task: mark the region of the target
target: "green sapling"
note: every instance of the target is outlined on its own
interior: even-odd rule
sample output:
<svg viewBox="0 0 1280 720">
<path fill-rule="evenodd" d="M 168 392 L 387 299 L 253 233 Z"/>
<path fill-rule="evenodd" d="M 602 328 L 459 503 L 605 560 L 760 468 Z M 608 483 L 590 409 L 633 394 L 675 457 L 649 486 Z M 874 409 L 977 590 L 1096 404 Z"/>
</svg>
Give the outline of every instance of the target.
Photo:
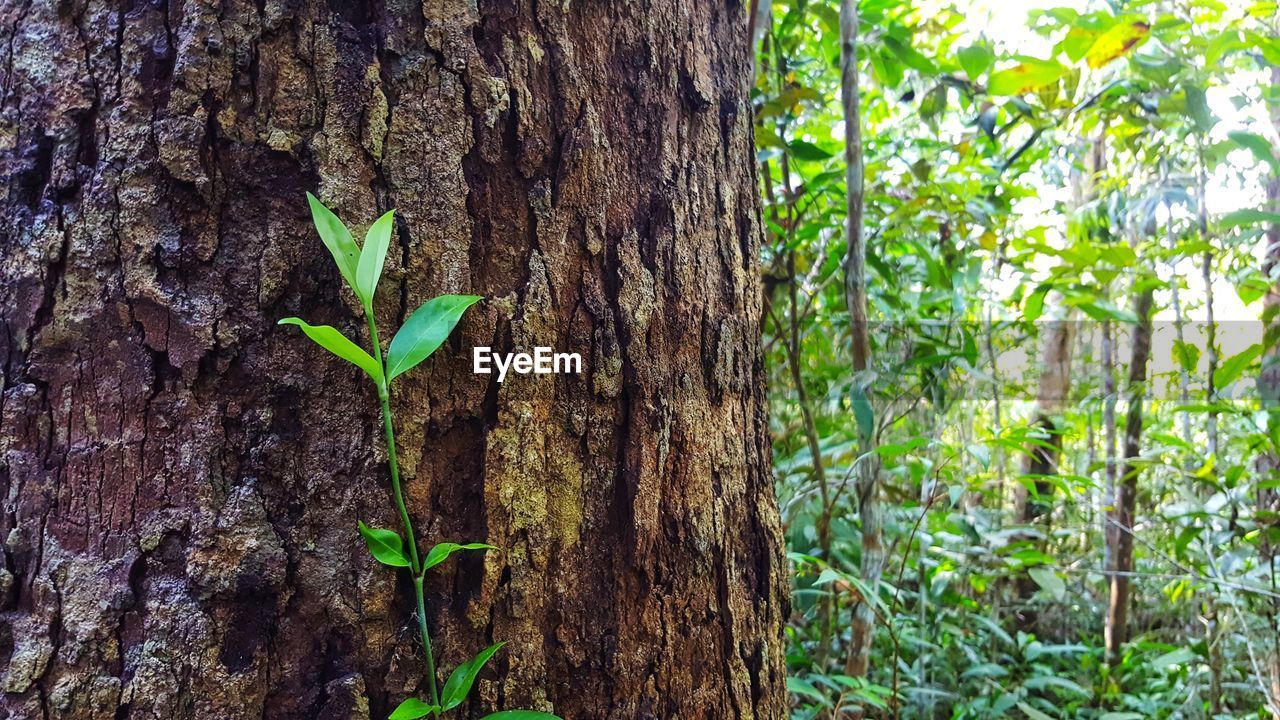
<svg viewBox="0 0 1280 720">
<path fill-rule="evenodd" d="M 391 714 L 388 720 L 414 720 L 428 716 L 436 718 L 462 705 L 484 665 L 505 643 L 496 643 L 454 669 L 441 689 L 439 685 L 427 621 L 423 585 L 425 572 L 459 551 L 494 549 L 489 544 L 441 542 L 421 557 L 400 482 L 392 413 L 389 402 L 391 381 L 417 366 L 442 345 L 467 309 L 482 298 L 472 295 L 443 295 L 426 302 L 409 317 L 392 339 L 384 357 L 373 311 L 373 302 L 394 228 L 394 210 L 382 215 L 369 229 L 362 247 L 357 244 L 349 230 L 333 212 L 307 193 L 315 229 L 330 252 L 339 271 L 360 302 L 366 319 L 372 355 L 331 326 L 313 326 L 296 317 L 281 319 L 280 324 L 295 325 L 320 346 L 361 369 L 375 385 L 384 427 L 392 495 L 405 537 L 392 530 L 369 527 L 358 521 L 358 529 L 374 559 L 387 566 L 407 569 L 412 575 L 418 627 L 426 664 L 429 699 L 407 698 Z M 511 710 L 489 714 L 483 720 L 560 720 L 555 714 L 526 710 Z"/>
</svg>

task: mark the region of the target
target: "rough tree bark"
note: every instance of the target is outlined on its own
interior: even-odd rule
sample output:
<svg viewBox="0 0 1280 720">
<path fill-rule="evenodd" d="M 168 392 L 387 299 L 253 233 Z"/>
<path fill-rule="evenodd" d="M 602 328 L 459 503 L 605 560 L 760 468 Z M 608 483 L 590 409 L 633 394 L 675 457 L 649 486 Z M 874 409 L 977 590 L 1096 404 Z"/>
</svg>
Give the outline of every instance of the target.
<svg viewBox="0 0 1280 720">
<path fill-rule="evenodd" d="M 645 7 L 607 3 L 175 0 L 140 3 L 26 1 L 0 4 L 3 90 L 0 111 L 3 332 L 0 336 L 3 568 L 0 572 L 0 716 L 15 718 L 376 718 L 423 682 L 406 592 L 365 554 L 355 519 L 393 526 L 373 395 L 356 371 L 273 324 L 293 313 L 361 336 L 356 307 L 311 229 L 302 192 L 310 189 L 356 225 L 394 206 L 400 225 L 378 302 L 381 326 L 394 329 L 410 308 L 443 291 L 486 295 L 442 353 L 401 381 L 395 400 L 411 510 L 423 540 L 486 540 L 502 550 L 466 558 L 429 577 L 430 624 L 446 669 L 493 640 L 510 640 L 464 716 L 501 705 L 554 709 L 567 718 L 784 718 L 782 641 L 786 576 L 771 478 L 758 339 L 759 204 L 753 180 L 746 8 L 732 2 L 658 0 Z M 582 375 L 490 377 L 470 374 L 469 349 L 480 344 L 502 351 L 544 345 L 583 355 Z"/>
</svg>

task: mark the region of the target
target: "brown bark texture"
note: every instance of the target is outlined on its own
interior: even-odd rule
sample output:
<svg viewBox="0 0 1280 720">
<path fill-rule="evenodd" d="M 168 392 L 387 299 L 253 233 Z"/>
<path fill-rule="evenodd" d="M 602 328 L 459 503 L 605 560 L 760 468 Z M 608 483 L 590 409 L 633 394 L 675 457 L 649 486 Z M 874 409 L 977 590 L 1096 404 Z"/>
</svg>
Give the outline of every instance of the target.
<svg viewBox="0 0 1280 720">
<path fill-rule="evenodd" d="M 787 574 L 772 483 L 758 339 L 760 211 L 752 168 L 747 10 L 734 2 L 659 0 L 650 3 L 276 0 L 26 1 L 0 3 L 1 293 L 3 297 L 0 513 L 0 717 L 93 720 L 157 718 L 378 718 L 424 683 L 406 578 L 373 563 L 355 532 L 355 520 L 395 528 L 373 390 L 357 371 L 274 322 L 291 314 L 362 337 L 358 307 L 310 226 L 303 191 L 313 190 L 358 231 L 389 207 L 397 209 L 397 234 L 377 301 L 379 326 L 392 331 L 419 303 L 445 291 L 483 294 L 446 347 L 392 390 L 409 504 L 424 547 L 442 540 L 489 542 L 501 549 L 448 562 L 428 575 L 428 616 L 444 672 L 493 641 L 509 641 L 457 718 L 509 707 L 554 710 L 566 718 L 784 718 L 782 639 Z M 583 356 L 581 375 L 472 375 L 470 349 L 485 344 L 502 352 L 542 345 Z"/>
</svg>

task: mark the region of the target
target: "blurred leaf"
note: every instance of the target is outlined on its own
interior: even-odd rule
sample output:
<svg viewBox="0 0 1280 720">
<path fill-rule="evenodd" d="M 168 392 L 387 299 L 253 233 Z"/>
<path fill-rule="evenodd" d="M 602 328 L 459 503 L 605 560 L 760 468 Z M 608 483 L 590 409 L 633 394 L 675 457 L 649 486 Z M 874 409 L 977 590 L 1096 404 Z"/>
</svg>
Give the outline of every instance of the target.
<svg viewBox="0 0 1280 720">
<path fill-rule="evenodd" d="M 1179 648 L 1162 655 L 1153 660 L 1150 665 L 1151 669 L 1156 672 L 1161 672 L 1174 665 L 1182 665 L 1198 659 L 1198 655 L 1189 649 L 1185 648 Z"/>
<path fill-rule="evenodd" d="M 1129 52 L 1146 40 L 1150 31 L 1150 26 L 1146 22 L 1138 21 L 1120 22 L 1097 38 L 1097 39 L 1086 54 L 1086 59 L 1089 66 L 1096 69 Z"/>
<path fill-rule="evenodd" d="M 1016 706 L 1031 720 L 1056 720 L 1051 716 L 1046 714 L 1023 701 L 1017 701 Z"/>
<path fill-rule="evenodd" d="M 989 79 L 988 88 L 989 93 L 997 96 L 1020 95 L 1037 91 L 1054 83 L 1066 73 L 1067 69 L 1055 61 L 1028 59 L 1013 67 L 993 73 Z"/>
<path fill-rule="evenodd" d="M 1044 590 L 1056 600 L 1062 600 L 1065 594 L 1065 584 L 1061 577 L 1053 570 L 1049 568 L 1041 566 L 1028 568 L 1027 571 L 1030 577 Z"/>
<path fill-rule="evenodd" d="M 1237 380 L 1250 365 L 1262 354 L 1262 344 L 1254 344 L 1245 350 L 1227 359 L 1218 367 L 1213 376 L 1214 386 L 1220 389 L 1224 388 Z"/>
<path fill-rule="evenodd" d="M 864 443 L 869 441 L 874 437 L 875 429 L 875 419 L 874 412 L 865 390 L 860 387 L 854 387 L 850 394 L 852 408 L 860 437 Z"/>
<path fill-rule="evenodd" d="M 960 65 L 970 79 L 975 80 L 992 67 L 994 60 L 994 54 L 987 46 L 980 44 L 963 47 L 958 51 L 957 56 Z"/>
<path fill-rule="evenodd" d="M 1280 160 L 1275 156 L 1271 143 L 1261 135 L 1244 131 L 1234 130 L 1227 133 L 1230 141 L 1239 147 L 1248 150 L 1260 161 L 1269 165 L 1273 172 L 1280 172 Z"/>
<path fill-rule="evenodd" d="M 821 161 L 829 159 L 834 156 L 834 153 L 823 149 L 809 141 L 797 139 L 790 142 L 787 146 L 792 156 L 802 160 L 813 161 Z"/>
</svg>

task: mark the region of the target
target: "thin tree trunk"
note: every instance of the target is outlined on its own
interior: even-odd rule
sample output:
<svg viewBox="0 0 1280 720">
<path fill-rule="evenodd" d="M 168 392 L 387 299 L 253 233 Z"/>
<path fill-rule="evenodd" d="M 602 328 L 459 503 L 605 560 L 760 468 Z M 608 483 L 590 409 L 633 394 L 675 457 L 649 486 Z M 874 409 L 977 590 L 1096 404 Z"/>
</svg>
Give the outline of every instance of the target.
<svg viewBox="0 0 1280 720">
<path fill-rule="evenodd" d="M 1039 442 L 1028 444 L 1022 471 L 1023 475 L 1046 476 L 1058 474 L 1062 445 L 1061 417 L 1066 399 L 1070 392 L 1072 343 L 1074 321 L 1065 316 L 1066 310 L 1055 303 L 1052 310 L 1061 316 L 1048 320 L 1042 327 L 1041 369 L 1035 412 L 1031 425 L 1040 431 Z M 1017 486 L 1016 518 L 1018 523 L 1029 524 L 1049 512 L 1051 506 L 1044 500 L 1053 487 L 1043 480 L 1035 480 L 1037 494 L 1042 496 L 1033 500 L 1027 485 Z"/>
<path fill-rule="evenodd" d="M 1262 407 L 1268 414 L 1270 423 L 1280 422 L 1280 346 L 1276 343 L 1280 334 L 1280 285 L 1271 285 L 1264 300 L 1263 318 L 1264 328 L 1264 349 L 1258 386 Z M 1280 698 L 1280 600 L 1273 599 L 1267 606 L 1267 618 L 1271 631 L 1271 639 L 1267 662 L 1272 698 Z M 1264 277 L 1272 278 L 1280 268 L 1280 223 L 1272 222 L 1266 232 L 1263 265 Z M 1262 563 L 1268 570 L 1273 589 L 1277 587 L 1276 560 L 1276 548 L 1270 539 L 1268 528 L 1264 527 L 1260 533 L 1259 549 Z M 1280 508 L 1280 494 L 1274 488 L 1258 489 L 1257 513 L 1259 517 L 1275 517 Z M 1273 449 L 1259 458 L 1259 483 L 1274 479 L 1280 471 L 1280 461 Z M 1272 212 L 1280 212 L 1280 172 L 1274 172 L 1267 187 L 1267 203 Z M 1280 133 L 1280 104 L 1272 107 L 1271 119 L 1274 130 Z M 1272 66 L 1270 76 L 1272 88 L 1280 87 L 1280 66 Z M 1272 720 L 1280 720 L 1280 707 L 1271 707 Z"/>
<path fill-rule="evenodd" d="M 1060 458 L 1063 451 L 1063 432 L 1062 413 L 1071 388 L 1071 364 L 1074 321 L 1059 291 L 1053 290 L 1045 300 L 1049 319 L 1041 324 L 1040 376 L 1035 409 L 1031 424 L 1038 436 L 1035 441 L 1026 443 L 1021 473 L 1022 481 L 1014 487 L 1013 517 L 1017 524 L 1030 525 L 1043 515 L 1046 528 L 1052 520 L 1051 504 L 1046 501 L 1053 489 L 1052 484 L 1041 478 L 1058 474 Z M 1071 207 L 1072 211 L 1082 206 L 1093 193 L 1097 176 L 1104 167 L 1104 145 L 1101 136 L 1091 144 L 1086 161 L 1086 172 L 1073 174 Z M 1020 620 L 1025 626 L 1034 627 L 1037 617 L 1029 601 L 1039 586 L 1024 573 L 1013 584 Z"/>
<path fill-rule="evenodd" d="M 850 319 L 852 357 L 858 383 L 864 383 L 865 372 L 870 366 L 870 347 L 866 283 L 866 250 L 863 223 L 864 186 L 858 63 L 858 14 L 855 0 L 842 0 L 840 8 L 841 28 L 841 93 L 845 126 L 846 195 L 846 224 L 845 293 Z M 877 594 L 884 567 L 883 522 L 879 483 L 879 462 L 873 452 L 874 432 L 869 428 L 862 428 L 856 484 L 862 535 L 860 578 L 867 593 Z M 851 638 L 845 665 L 846 675 L 863 678 L 868 673 L 875 622 L 874 598 L 859 597 L 852 610 Z M 870 394 L 864 386 L 857 392 L 866 392 L 870 403 Z"/>
<path fill-rule="evenodd" d="M 1061 414 L 1071 386 L 1071 355 L 1074 324 L 1057 291 L 1052 291 L 1046 299 L 1049 320 L 1043 324 L 1040 362 L 1042 366 L 1035 411 L 1031 424 L 1041 432 L 1040 442 L 1027 444 L 1022 471 L 1024 475 L 1056 475 L 1062 448 Z M 1105 145 L 1103 135 L 1091 142 L 1084 175 L 1075 172 L 1072 179 L 1072 210 L 1080 207 L 1093 195 L 1097 177 L 1105 168 Z M 1014 516 L 1017 522 L 1028 525 L 1050 509 L 1041 497 L 1033 501 L 1027 485 L 1019 485 L 1015 490 Z M 1051 484 L 1036 480 L 1037 496 L 1052 492 Z M 1021 597 L 1034 588 L 1035 584 L 1025 580 L 1019 583 Z"/>
<path fill-rule="evenodd" d="M 992 381 L 990 390 L 992 399 L 992 417 L 991 436 L 1003 439 L 1004 429 L 1004 421 L 1001 390 L 1002 380 L 994 345 L 994 328 L 992 314 L 989 304 L 984 313 L 984 345 Z M 1001 523 L 1004 516 L 1006 469 L 1007 457 L 1005 447 L 1001 442 L 995 446 L 995 480 L 993 492 L 994 498 L 994 517 L 997 523 Z"/>
<path fill-rule="evenodd" d="M 439 292 L 473 292 L 487 297 L 425 368 L 403 377 L 395 397 L 409 505 L 423 540 L 487 541 L 500 549 L 442 565 L 428 577 L 428 618 L 445 672 L 492 641 L 507 641 L 459 719 L 501 707 L 553 708 L 566 718 L 786 718 L 782 638 L 788 576 L 773 491 L 759 347 L 759 197 L 754 181 L 746 11 L 736 4 L 657 0 L 643 12 L 615 14 L 598 4 L 222 1 L 0 3 L 0 40 L 13 58 L 3 79 L 0 220 L 0 373 L 0 532 L 4 662 L 0 717 L 75 720 L 126 718 L 385 718 L 389 707 L 424 684 L 409 607 L 394 575 L 372 562 L 355 530 L 356 519 L 392 524 L 373 393 L 353 370 L 274 325 L 293 313 L 358 334 L 360 319 L 309 224 L 303 191 L 312 190 L 357 225 L 394 206 L 400 224 L 378 301 L 380 325 L 394 329 L 407 311 Z M 485 344 L 501 352 L 547 345 L 583 356 L 581 375 L 473 376 L 469 348 Z"/>
<path fill-rule="evenodd" d="M 1116 503 L 1116 482 L 1118 439 L 1116 416 L 1117 396 L 1116 370 L 1115 366 L 1116 354 L 1115 332 L 1113 322 L 1104 319 L 1101 323 L 1101 360 L 1103 379 L 1103 401 L 1102 418 L 1104 442 L 1104 472 L 1102 506 L 1100 515 L 1103 538 L 1103 568 L 1111 567 L 1113 552 L 1109 520 Z"/>
<path fill-rule="evenodd" d="M 1196 195 L 1197 227 L 1200 239 L 1206 243 L 1201 265 L 1202 280 L 1205 288 L 1206 334 L 1206 401 L 1211 406 L 1216 405 L 1217 397 L 1214 376 L 1218 367 L 1217 331 L 1213 295 L 1213 277 L 1214 257 L 1209 230 L 1206 192 L 1207 180 L 1202 137 L 1197 139 Z M 1225 661 L 1222 650 L 1221 626 L 1219 622 L 1215 595 L 1211 593 L 1206 600 L 1204 616 L 1210 673 L 1209 707 L 1211 716 L 1224 712 L 1223 674 Z M 1207 453 L 1216 463 L 1219 450 L 1218 433 L 1218 413 L 1211 409 L 1206 418 Z"/>
<path fill-rule="evenodd" d="M 1131 574 L 1133 570 L 1133 535 L 1135 522 L 1143 417 L 1142 404 L 1145 391 L 1147 368 L 1151 348 L 1153 291 L 1147 290 L 1134 295 L 1133 310 L 1139 319 L 1131 334 L 1131 354 L 1127 386 L 1128 404 L 1124 430 L 1124 465 L 1116 487 L 1117 496 L 1108 518 L 1108 544 L 1111 548 L 1109 572 L 1109 600 L 1104 631 L 1105 650 L 1109 663 L 1114 666 L 1120 662 L 1122 647 L 1128 638 L 1128 613 L 1130 601 Z"/>
</svg>

